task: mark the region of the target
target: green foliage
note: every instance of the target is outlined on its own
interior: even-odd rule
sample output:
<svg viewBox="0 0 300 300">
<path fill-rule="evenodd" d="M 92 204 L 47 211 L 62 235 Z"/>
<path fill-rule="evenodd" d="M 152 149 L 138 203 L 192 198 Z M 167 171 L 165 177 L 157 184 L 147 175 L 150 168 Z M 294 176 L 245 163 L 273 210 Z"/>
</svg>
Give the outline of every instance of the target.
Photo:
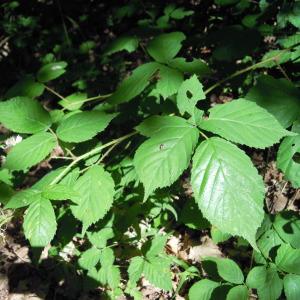
<svg viewBox="0 0 300 300">
<path fill-rule="evenodd" d="M 129 1 L 124 4 L 90 1 L 80 3 L 76 14 L 61 0 L 57 24 L 45 25 L 44 9 L 51 6 L 47 1 L 25 6 L 20 0 L 0 5 L 3 11 L 0 61 L 4 63 L 1 92 L 0 113 L 0 190 L 1 216 L 7 212 L 23 224 L 23 232 L 31 247 L 43 249 L 57 264 L 60 273 L 50 277 L 64 277 L 64 283 L 73 282 L 74 298 L 70 289 L 70 299 L 78 299 L 82 288 L 93 289 L 112 299 L 132 297 L 136 300 L 143 299 L 141 286 L 145 281 L 162 290 L 160 296 L 173 298 L 245 300 L 254 293 L 261 300 L 300 299 L 300 220 L 298 212 L 291 212 L 288 205 L 280 212 L 270 210 L 273 190 L 279 186 L 285 196 L 290 197 L 290 192 L 283 192 L 290 186 L 300 188 L 299 64 L 300 60 L 299 15 L 299 1 L 255 1 L 233 0 L 197 1 L 182 4 Z M 276 156 L 277 167 L 289 183 L 282 188 L 268 172 L 263 181 L 269 163 Z M 212 247 L 210 256 L 201 255 L 207 244 Z M 253 154 L 264 159 L 258 166 Z M 263 200 L 268 189 L 268 201 Z M 298 199 L 296 190 L 292 200 Z"/>
</svg>

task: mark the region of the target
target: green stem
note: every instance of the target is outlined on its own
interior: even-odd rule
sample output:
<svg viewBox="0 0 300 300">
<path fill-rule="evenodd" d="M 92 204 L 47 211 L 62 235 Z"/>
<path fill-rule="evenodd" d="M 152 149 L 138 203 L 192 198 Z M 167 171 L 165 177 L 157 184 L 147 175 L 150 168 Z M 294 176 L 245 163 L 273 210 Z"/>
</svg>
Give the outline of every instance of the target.
<svg viewBox="0 0 300 300">
<path fill-rule="evenodd" d="M 45 89 L 48 90 L 48 91 L 56 96 L 61 99 L 64 99 L 64 97 L 51 88 L 44 84 Z"/>
<path fill-rule="evenodd" d="M 225 78 L 212 85 L 212 86 L 205 90 L 204 93 L 207 94 L 229 80 L 234 78 L 253 69 L 257 68 L 257 67 L 266 63 L 266 62 L 273 61 L 277 61 L 280 56 L 291 49 L 292 48 L 288 48 L 283 50 L 279 53 L 275 55 L 274 56 L 264 60 L 252 65 L 245 68 L 241 70 L 239 70 Z"/>
<path fill-rule="evenodd" d="M 80 156 L 79 156 L 71 163 L 55 178 L 53 180 L 50 184 L 51 185 L 53 185 L 59 182 L 73 167 L 81 161 L 101 152 L 101 150 L 106 148 L 112 145 L 120 143 L 125 140 L 136 134 L 138 132 L 132 132 L 132 133 L 125 135 L 119 138 L 113 140 L 105 144 L 95 148 L 88 152 Z"/>
</svg>

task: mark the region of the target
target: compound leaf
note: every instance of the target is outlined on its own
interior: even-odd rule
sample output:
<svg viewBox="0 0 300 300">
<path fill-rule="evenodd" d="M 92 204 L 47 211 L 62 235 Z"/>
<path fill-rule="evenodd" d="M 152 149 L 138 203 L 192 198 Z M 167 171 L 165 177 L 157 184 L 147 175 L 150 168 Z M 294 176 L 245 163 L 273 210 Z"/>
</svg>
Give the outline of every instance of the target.
<svg viewBox="0 0 300 300">
<path fill-rule="evenodd" d="M 58 137 L 62 140 L 66 142 L 76 142 L 76 143 L 85 141 L 90 139 L 94 137 L 98 133 L 102 131 L 107 127 L 110 122 L 117 114 L 106 114 L 102 112 L 98 111 L 85 111 L 72 115 L 63 121 L 61 123 L 58 127 L 56 132 Z"/>
<path fill-rule="evenodd" d="M 286 274 L 283 280 L 284 288 L 284 290 L 287 300 L 296 300 L 300 299 L 300 277 L 299 275 L 291 274 Z"/>
<path fill-rule="evenodd" d="M 170 126 L 167 130 L 163 129 L 156 132 L 156 134 L 142 144 L 137 150 L 134 159 L 134 165 L 138 175 L 145 188 L 145 199 L 156 189 L 171 185 L 182 173 L 187 168 L 194 148 L 198 140 L 198 130 L 183 119 L 177 117 L 175 122 L 176 126 Z M 166 118 L 161 121 L 165 122 Z"/>
<path fill-rule="evenodd" d="M 249 273 L 246 281 L 247 285 L 251 288 L 257 289 L 258 295 L 260 300 L 275 300 L 280 297 L 283 285 L 282 281 L 279 277 L 275 266 L 270 264 L 270 267 L 262 266 L 254 267 Z"/>
<path fill-rule="evenodd" d="M 257 230 L 262 222 L 264 215 L 263 209 L 264 187 L 263 181 L 252 164 L 250 159 L 244 152 L 234 145 L 218 137 L 214 137 L 202 142 L 196 150 L 193 160 L 191 182 L 195 197 L 200 209 L 205 217 L 214 225 L 224 232 L 243 237 L 249 241 L 253 247 L 257 249 L 256 245 L 255 236 Z"/>
<path fill-rule="evenodd" d="M 155 59 L 157 62 L 166 63 L 170 61 L 171 59 L 175 57 L 180 50 L 182 46 L 182 41 L 186 38 L 184 34 L 181 32 L 174 32 L 170 33 L 162 34 L 156 37 L 148 43 L 147 50 L 151 57 Z"/>
<path fill-rule="evenodd" d="M 296 249 L 292 248 L 289 244 L 282 244 L 277 251 L 277 255 L 275 261 L 276 265 L 282 270 L 286 272 L 292 273 L 300 275 L 300 249 Z"/>
<path fill-rule="evenodd" d="M 172 275 L 170 269 L 170 265 L 169 260 L 159 257 L 154 257 L 150 260 L 144 261 L 144 263 L 143 272 L 146 279 L 152 284 L 157 287 L 167 291 L 171 291 L 172 289 L 172 279 L 171 281 Z"/>
<path fill-rule="evenodd" d="M 205 300 L 210 300 L 213 292 L 215 288 L 219 287 L 220 285 L 219 283 L 208 279 L 203 279 L 193 284 L 193 285 L 190 289 L 188 294 L 190 300 L 200 300 L 198 299 Z"/>
<path fill-rule="evenodd" d="M 39 102 L 30 98 L 24 97 L 16 97 L 9 100 L 0 103 L 0 122 L 7 128 L 15 132 L 22 133 L 35 133 L 46 130 L 51 124 L 51 119 L 49 113 L 43 109 Z"/>
<path fill-rule="evenodd" d="M 289 127 L 298 117 L 300 113 L 300 102 L 299 100 L 300 94 L 296 87 L 292 83 L 285 79 L 275 79 L 268 75 L 263 75 L 258 78 L 256 86 L 253 87 L 246 96 L 246 99 L 256 102 L 260 106 L 264 108 L 274 115 L 281 125 L 285 128 Z"/>
<path fill-rule="evenodd" d="M 5 165 L 6 168 L 13 170 L 26 170 L 31 167 L 35 165 L 44 159 L 55 147 L 57 142 L 53 134 L 46 132 L 41 132 L 43 133 L 38 133 L 26 139 L 14 146 L 12 150 L 8 153 Z"/>
<path fill-rule="evenodd" d="M 32 247 L 44 247 L 48 245 L 53 238 L 55 234 L 57 225 L 54 211 L 50 201 L 40 196 L 38 196 L 35 201 L 31 203 L 26 212 L 23 225 L 25 236 L 29 240 Z"/>
<path fill-rule="evenodd" d="M 251 147 L 262 148 L 268 147 L 279 141 L 284 136 L 294 134 L 285 130 L 274 117 L 264 109 L 252 102 L 243 99 L 239 99 L 228 103 L 217 105 L 210 109 L 210 114 L 208 119 L 201 122 L 200 127 L 208 131 L 210 131 L 236 143 L 244 144 Z"/>
<path fill-rule="evenodd" d="M 202 84 L 199 81 L 196 75 L 193 75 L 192 77 L 184 81 L 181 85 L 178 91 L 177 100 L 177 105 L 181 114 L 185 112 L 188 112 L 191 116 L 192 114 L 193 116 L 195 107 L 198 101 L 201 100 L 205 99 L 206 97 L 204 93 Z"/>
<path fill-rule="evenodd" d="M 118 87 L 114 93 L 107 101 L 111 104 L 118 104 L 122 103 L 127 102 L 139 95 L 148 85 L 151 78 L 155 73 L 159 69 L 160 65 L 154 62 L 150 62 L 142 65 L 135 69 L 130 76 L 123 81 Z"/>
<path fill-rule="evenodd" d="M 107 212 L 111 207 L 113 202 L 114 190 L 114 182 L 109 173 L 104 170 L 102 166 L 97 165 L 92 167 L 82 176 L 77 180 L 74 186 L 74 191 L 78 192 L 80 196 L 72 199 L 78 206 L 72 206 L 71 208 L 74 215 L 78 220 L 82 221 L 84 229 L 86 229 L 92 224 L 103 218 Z"/>
<path fill-rule="evenodd" d="M 244 277 L 242 272 L 239 266 L 232 260 L 227 258 L 207 257 L 203 259 L 205 260 L 203 261 L 210 261 L 216 263 L 219 276 L 223 278 L 225 280 L 232 283 L 238 284 L 242 284 L 244 281 Z"/>
</svg>

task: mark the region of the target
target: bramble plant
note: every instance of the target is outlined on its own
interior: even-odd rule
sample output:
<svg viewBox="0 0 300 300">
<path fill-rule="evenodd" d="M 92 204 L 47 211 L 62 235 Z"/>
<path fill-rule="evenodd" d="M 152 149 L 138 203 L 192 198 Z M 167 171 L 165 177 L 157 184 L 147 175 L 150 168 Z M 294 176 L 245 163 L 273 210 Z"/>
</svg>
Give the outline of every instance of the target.
<svg viewBox="0 0 300 300">
<path fill-rule="evenodd" d="M 267 26 L 268 11 L 275 7 L 267 1 L 260 1 L 255 14 L 244 16 L 240 24 L 227 27 L 209 37 L 206 42 L 214 45 L 213 59 L 206 62 L 196 56 L 187 60 L 183 54 L 187 45 L 194 43 L 186 33 L 172 28 L 178 20 L 193 20 L 194 10 L 171 4 L 165 6 L 162 15 L 148 13 L 149 18 L 139 20 L 141 28 L 148 27 L 153 30 L 146 39 L 138 34 L 118 37 L 105 47 L 102 53 L 103 61 L 108 64 L 118 57 L 140 51 L 144 54 L 143 62 L 131 70 L 113 91 L 103 95 L 87 96 L 86 80 L 76 81 L 77 91 L 67 96 L 61 96 L 60 80 L 68 75 L 69 61 L 60 61 L 48 54 L 35 74 L 26 75 L 6 91 L 0 104 L 0 122 L 8 131 L 8 137 L 2 139 L 3 156 L 0 177 L 4 210 L 13 211 L 23 214 L 23 231 L 32 248 L 37 251 L 48 247 L 49 255 L 61 259 L 71 245 L 76 266 L 83 276 L 85 289 L 100 287 L 112 300 L 124 295 L 142 300 L 139 282 L 143 277 L 156 287 L 168 292 L 173 296 L 180 295 L 184 285 L 189 281 L 188 299 L 247 299 L 256 290 L 259 299 L 278 299 L 284 294 L 287 299 L 300 299 L 300 221 L 298 213 L 286 210 L 273 215 L 265 207 L 265 185 L 263 179 L 247 154 L 256 149 L 260 152 L 278 143 L 277 166 L 294 188 L 300 188 L 300 164 L 294 159 L 300 148 L 299 126 L 300 94 L 296 83 L 286 73 L 282 66 L 284 63 L 299 67 L 299 1 L 285 1 L 283 6 L 275 15 L 280 33 L 276 49 L 254 56 L 251 47 L 258 48 L 264 30 L 275 30 L 269 34 L 277 34 L 276 30 Z M 180 224 L 194 230 L 210 230 L 210 235 L 216 244 L 230 240 L 244 249 L 253 249 L 251 264 L 245 268 L 233 258 L 207 256 L 201 262 L 201 270 L 167 251 L 166 244 L 176 227 Z M 243 79 L 230 101 L 211 105 L 211 92 L 228 89 L 227 83 L 237 80 Z M 238 11 L 249 9 L 245 1 L 216 1 L 215 5 L 225 9 L 229 6 Z M 80 55 L 85 55 L 97 46 L 91 41 L 85 41 L 79 48 Z M 138 13 L 125 4 L 123 14 L 114 14 L 116 27 L 125 15 Z M 223 79 L 215 81 L 217 66 L 221 63 L 232 72 L 221 72 Z M 190 183 L 193 196 L 189 200 L 182 187 L 182 181 Z M 176 287 L 172 281 L 174 265 L 179 269 L 179 282 Z M 279 79 L 265 73 L 274 69 L 279 71 Z M 228 68 L 235 60 L 239 60 L 238 69 Z M 290 34 L 282 36 L 282 29 L 289 27 Z M 43 172 L 32 175 L 38 166 Z M 223 33 L 228 39 L 224 43 Z"/>
</svg>

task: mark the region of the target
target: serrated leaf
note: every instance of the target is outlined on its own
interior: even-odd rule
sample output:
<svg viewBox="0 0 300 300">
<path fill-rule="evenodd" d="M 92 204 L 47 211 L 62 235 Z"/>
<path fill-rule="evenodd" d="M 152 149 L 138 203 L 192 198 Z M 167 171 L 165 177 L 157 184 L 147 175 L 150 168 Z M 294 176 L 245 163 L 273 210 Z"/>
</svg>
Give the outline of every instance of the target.
<svg viewBox="0 0 300 300">
<path fill-rule="evenodd" d="M 138 46 L 138 40 L 136 37 L 132 36 L 123 36 L 125 37 L 120 37 L 114 40 L 110 43 L 105 51 L 104 55 L 110 55 L 120 51 L 122 51 L 124 50 L 130 53 L 136 50 Z"/>
<path fill-rule="evenodd" d="M 190 115 L 194 115 L 194 110 L 198 101 L 201 100 L 205 99 L 206 97 L 203 91 L 203 87 L 199 80 L 198 80 L 196 75 L 193 75 L 192 77 L 184 81 L 181 85 L 178 91 L 177 100 L 177 105 L 181 114 L 182 114 L 187 111 Z"/>
<path fill-rule="evenodd" d="M 177 118 L 171 121 L 171 124 L 176 123 L 176 126 L 170 126 L 167 130 L 163 129 L 159 130 L 156 134 L 142 144 L 136 151 L 134 159 L 134 163 L 138 176 L 145 188 L 145 199 L 156 189 L 171 185 L 182 173 L 188 166 L 193 150 L 198 140 L 198 130 L 183 119 Z M 166 122 L 164 118 L 162 122 Z M 181 127 L 177 126 L 181 124 Z"/>
<path fill-rule="evenodd" d="M 8 99 L 14 97 L 18 96 L 22 96 L 30 98 L 34 98 L 39 96 L 43 93 L 44 89 L 44 85 L 40 83 L 35 81 L 34 77 L 30 75 L 27 75 L 11 87 L 6 93 L 4 97 Z"/>
<path fill-rule="evenodd" d="M 62 184 L 57 184 L 53 185 L 50 185 L 44 189 L 43 188 L 42 195 L 43 197 L 52 200 L 62 200 L 71 199 L 71 200 L 76 197 L 78 197 L 78 193 L 73 190 L 70 186 Z"/>
<path fill-rule="evenodd" d="M 29 240 L 32 247 L 44 247 L 48 245 L 53 238 L 55 234 L 57 225 L 54 211 L 50 201 L 38 195 L 38 198 L 30 204 L 25 214 L 23 226 L 25 235 L 25 237 Z"/>
<path fill-rule="evenodd" d="M 216 263 L 218 273 L 220 277 L 229 282 L 237 284 L 242 284 L 244 281 L 244 277 L 242 272 L 238 265 L 232 260 L 227 258 L 207 257 L 206 257 L 202 260 Z"/>
<path fill-rule="evenodd" d="M 105 269 L 107 280 L 108 285 L 113 289 L 116 289 L 119 285 L 121 280 L 121 276 L 120 271 L 118 267 L 113 265 L 113 266 L 110 267 Z"/>
<path fill-rule="evenodd" d="M 88 238 L 92 245 L 93 245 L 98 248 L 104 248 L 106 245 L 108 240 L 114 237 L 114 233 L 112 228 L 108 227 L 95 232 L 87 232 L 87 234 Z"/>
<path fill-rule="evenodd" d="M 179 87 L 183 81 L 183 74 L 179 71 L 175 69 L 171 68 L 161 65 L 159 69 L 159 79 L 156 86 L 156 92 L 158 93 L 165 99 L 177 93 Z"/>
<path fill-rule="evenodd" d="M 198 299 L 205 300 L 210 300 L 213 292 L 215 288 L 219 287 L 220 285 L 219 283 L 208 279 L 203 279 L 193 284 L 193 285 L 190 289 L 188 294 L 189 296 L 189 300 L 200 300 Z"/>
<path fill-rule="evenodd" d="M 53 134 L 46 132 L 41 132 L 43 133 L 38 133 L 25 139 L 12 148 L 12 150 L 8 153 L 5 164 L 5 167 L 11 170 L 26 170 L 35 165 L 44 159 L 49 155 L 56 145 L 57 142 Z"/>
<path fill-rule="evenodd" d="M 262 266 L 254 267 L 248 274 L 246 282 L 248 287 L 257 289 L 258 295 L 260 300 L 275 300 L 280 297 L 283 285 L 282 281 L 279 277 L 277 273 L 276 267 L 274 265 L 270 265 L 270 267 Z"/>
<path fill-rule="evenodd" d="M 251 147 L 262 148 L 268 147 L 279 141 L 283 137 L 287 135 L 295 135 L 287 131 L 283 128 L 281 126 L 274 116 L 269 113 L 264 109 L 252 102 L 243 99 L 239 99 L 223 104 L 217 105 L 209 110 L 210 114 L 208 119 L 201 122 L 200 127 L 205 130 L 210 131 L 236 143 L 244 144 Z"/>
<path fill-rule="evenodd" d="M 154 136 L 161 131 L 167 132 L 173 130 L 179 130 L 179 131 L 186 128 L 187 124 L 182 118 L 175 116 L 151 116 L 145 120 L 137 126 L 135 128 L 139 133 L 147 137 L 151 137 Z"/>
<path fill-rule="evenodd" d="M 149 249 L 146 254 L 146 258 L 150 258 L 158 255 L 164 253 L 164 248 L 168 239 L 168 236 L 166 235 L 158 235 L 151 241 L 151 245 Z"/>
<path fill-rule="evenodd" d="M 114 190 L 114 182 L 109 173 L 104 170 L 102 166 L 93 166 L 83 175 L 77 180 L 74 186 L 74 190 L 80 194 L 80 197 L 74 198 L 73 201 L 79 205 L 71 207 L 73 215 L 79 220 L 82 221 L 84 229 L 86 229 L 92 224 L 103 218 L 107 212 L 111 207 L 113 202 Z"/>
<path fill-rule="evenodd" d="M 186 59 L 181 57 L 180 57 L 172 59 L 168 63 L 168 65 L 185 73 L 194 74 L 202 78 L 211 73 L 210 69 L 206 63 L 200 59 L 194 59 L 191 61 L 186 61 Z"/>
<path fill-rule="evenodd" d="M 50 116 L 47 111 L 44 110 L 38 101 L 25 97 L 16 97 L 9 100 L 0 103 L 0 122 L 7 128 L 15 132 L 22 133 L 35 133 L 46 130 L 51 124 L 51 120 Z"/>
<path fill-rule="evenodd" d="M 84 103 L 87 98 L 87 94 L 85 93 L 74 93 L 70 95 L 59 101 L 59 104 L 66 109 L 70 110 L 71 111 L 80 109 L 81 107 Z"/>
<path fill-rule="evenodd" d="M 143 258 L 139 256 L 136 256 L 131 259 L 128 269 L 129 280 L 132 282 L 137 282 L 141 277 L 143 272 L 144 266 L 144 262 L 145 262 Z"/>
<path fill-rule="evenodd" d="M 84 269 L 89 270 L 96 266 L 100 259 L 101 253 L 102 252 L 98 249 L 94 247 L 92 247 L 82 253 L 78 261 L 79 266 Z"/>
<path fill-rule="evenodd" d="M 277 255 L 275 261 L 275 265 L 276 263 L 277 267 L 286 272 L 300 275 L 300 249 L 296 249 L 292 248 L 289 244 L 282 244 L 277 251 Z"/>
<path fill-rule="evenodd" d="M 6 204 L 5 208 L 8 209 L 15 209 L 27 206 L 29 205 L 41 196 L 41 192 L 32 188 L 18 192 L 14 195 L 11 197 L 10 201 Z"/>
<path fill-rule="evenodd" d="M 117 114 L 106 114 L 102 112 L 98 111 L 85 111 L 83 112 L 77 113 L 73 115 L 62 121 L 58 127 L 56 132 L 58 137 L 62 140 L 66 142 L 82 142 L 90 139 L 94 137 L 98 133 L 102 131 L 107 127 L 110 122 Z"/>
<path fill-rule="evenodd" d="M 287 300 L 296 300 L 300 299 L 300 277 L 299 275 L 291 274 L 286 274 L 283 280 L 284 288 L 285 295 Z"/>
<path fill-rule="evenodd" d="M 289 127 L 298 117 L 300 113 L 300 94 L 293 84 L 285 79 L 275 79 L 268 75 L 263 75 L 258 78 L 257 83 L 249 92 L 246 96 L 246 99 L 256 102 L 260 106 L 264 108 L 274 115 L 281 125 L 285 128 Z"/>
<path fill-rule="evenodd" d="M 154 257 L 149 260 L 144 262 L 143 272 L 146 279 L 152 284 L 156 287 L 160 288 L 166 291 L 172 291 L 172 279 L 171 281 L 172 275 L 170 269 L 170 265 L 169 261 L 163 258 L 158 257 Z"/>
<path fill-rule="evenodd" d="M 300 152 L 300 135 L 298 135 L 294 137 L 286 137 L 282 142 L 280 145 L 277 155 L 277 167 L 283 171 L 284 175 L 285 178 L 291 182 L 294 188 L 299 188 L 300 186 L 300 164 L 293 159 L 293 158 L 295 154 Z"/>
<path fill-rule="evenodd" d="M 59 62 L 51 63 L 47 64 L 40 68 L 38 72 L 37 73 L 37 80 L 43 83 L 50 81 L 59 77 L 66 72 L 65 68 L 67 67 L 67 63 L 63 61 L 61 61 Z"/>
<path fill-rule="evenodd" d="M 193 158 L 193 163 L 191 181 L 196 201 L 205 218 L 222 231 L 235 235 L 241 236 L 248 240 L 254 248 L 257 248 L 255 238 L 256 232 L 262 222 L 264 215 L 263 207 L 264 191 L 264 186 L 263 181 L 252 164 L 250 159 L 244 152 L 234 145 L 218 137 L 214 137 L 204 141 L 200 145 L 197 149 Z"/>
<path fill-rule="evenodd" d="M 239 285 L 230 289 L 226 297 L 226 300 L 248 300 L 249 296 L 249 292 L 246 286 L 244 285 Z"/>
<path fill-rule="evenodd" d="M 173 33 L 162 34 L 156 37 L 148 43 L 147 48 L 147 50 L 151 57 L 155 59 L 157 61 L 162 63 L 166 63 L 176 56 L 177 54 L 180 50 L 182 46 L 182 41 L 186 38 L 184 34 L 181 32 L 171 32 Z"/>
<path fill-rule="evenodd" d="M 106 101 L 111 104 L 118 104 L 122 103 L 127 102 L 139 95 L 148 85 L 151 78 L 155 73 L 159 69 L 160 65 L 154 62 L 150 62 L 142 65 L 135 69 L 130 76 L 123 81 L 118 87 L 112 96 Z"/>
<path fill-rule="evenodd" d="M 113 265 L 115 258 L 113 250 L 110 248 L 107 247 L 101 250 L 100 261 L 102 267 L 106 268 L 106 269 L 111 267 Z"/>
</svg>

